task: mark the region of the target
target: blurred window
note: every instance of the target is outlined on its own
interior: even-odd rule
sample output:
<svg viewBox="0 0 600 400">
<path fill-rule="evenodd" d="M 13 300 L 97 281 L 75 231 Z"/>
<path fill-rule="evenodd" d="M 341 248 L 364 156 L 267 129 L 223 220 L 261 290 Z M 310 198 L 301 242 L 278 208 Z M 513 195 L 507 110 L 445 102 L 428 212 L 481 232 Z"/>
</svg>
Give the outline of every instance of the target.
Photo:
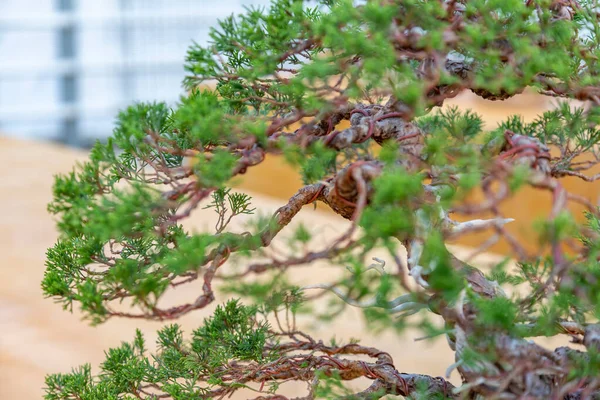
<svg viewBox="0 0 600 400">
<path fill-rule="evenodd" d="M 15 136 L 57 140 L 74 145 L 86 146 L 97 139 L 106 138 L 111 132 L 115 116 L 119 110 L 136 101 L 165 101 L 174 104 L 182 93 L 181 81 L 184 75 L 183 64 L 187 48 L 193 40 L 201 44 L 207 44 L 209 30 L 218 20 L 234 13 L 243 12 L 243 5 L 268 5 L 268 0 L 7 0 L 0 0 L 0 132 Z"/>
</svg>

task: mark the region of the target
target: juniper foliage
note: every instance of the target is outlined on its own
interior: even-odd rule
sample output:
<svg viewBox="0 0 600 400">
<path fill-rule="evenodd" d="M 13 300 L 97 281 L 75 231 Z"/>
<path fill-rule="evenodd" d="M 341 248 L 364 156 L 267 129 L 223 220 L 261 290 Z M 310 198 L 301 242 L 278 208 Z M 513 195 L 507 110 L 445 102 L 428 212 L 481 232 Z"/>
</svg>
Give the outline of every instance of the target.
<svg viewBox="0 0 600 400">
<path fill-rule="evenodd" d="M 70 310 L 77 306 L 93 325 L 118 317 L 170 320 L 218 301 L 222 306 L 188 337 L 177 324 L 159 330 L 156 352 L 149 351 L 140 331 L 131 342 L 110 350 L 96 375 L 88 365 L 46 378 L 46 399 L 221 399 L 241 390 L 258 399 L 280 399 L 281 384 L 291 381 L 306 382 L 307 390 L 296 398 L 380 398 L 390 395 L 418 398 L 581 399 L 600 398 L 600 210 L 588 200 L 568 192 L 561 183 L 566 176 L 592 182 L 600 178 L 590 172 L 600 161 L 598 148 L 600 113 L 600 22 L 596 0 L 349 0 L 274 0 L 269 8 L 248 8 L 244 14 L 224 19 L 212 30 L 209 46 L 192 45 L 187 53 L 185 86 L 189 91 L 172 110 L 164 103 L 135 104 L 120 113 L 111 139 L 92 148 L 89 160 L 69 174 L 57 176 L 49 212 L 56 216 L 61 238 L 48 252 L 43 291 Z M 309 289 L 319 289 L 336 301 L 317 317 L 331 322 L 346 305 L 363 307 L 367 325 L 374 330 L 418 328 L 427 336 L 446 335 L 463 384 L 455 387 L 445 379 L 398 371 L 389 353 L 355 343 L 327 345 L 299 330 L 294 317 L 312 303 Z M 231 190 L 231 181 L 271 155 L 281 155 L 301 172 L 305 185 L 271 217 L 257 217 L 245 233 L 231 228 L 230 221 L 255 211 L 248 196 Z M 528 89 L 556 98 L 586 101 L 584 109 L 564 103 L 527 124 L 514 115 L 493 129 L 485 129 L 479 116 L 467 110 L 438 108 L 448 99 L 468 90 L 483 98 L 501 101 Z M 504 229 L 510 215 L 502 215 L 498 206 L 526 186 L 552 195 L 552 212 L 537 225 L 539 251 L 532 253 Z M 292 221 L 303 206 L 319 201 L 352 223 L 348 231 L 316 250 L 307 250 L 313 231 L 302 224 L 285 230 L 289 254 L 284 258 L 268 251 L 272 240 Z M 511 245 L 510 260 L 484 272 L 453 256 L 446 243 L 473 231 L 490 238 L 479 252 L 498 239 Z M 318 260 L 342 267 L 343 280 L 298 288 L 288 271 Z M 181 223 L 199 207 L 214 208 L 219 218 L 213 232 L 189 233 Z M 202 288 L 196 300 L 165 308 L 164 294 L 188 283 Z M 532 337 L 569 335 L 574 345 L 550 350 L 530 341 Z M 581 203 L 587 210 L 584 224 L 570 210 L 570 203 Z M 363 376 L 371 385 L 357 393 L 346 384 Z M 366 255 L 378 248 L 387 256 L 370 264 Z M 284 314 L 287 324 L 268 322 Z M 473 202 L 472 193 L 483 193 L 483 201 Z M 402 247 L 408 251 L 408 260 L 399 256 Z M 243 269 L 230 269 L 236 259 Z"/>
</svg>

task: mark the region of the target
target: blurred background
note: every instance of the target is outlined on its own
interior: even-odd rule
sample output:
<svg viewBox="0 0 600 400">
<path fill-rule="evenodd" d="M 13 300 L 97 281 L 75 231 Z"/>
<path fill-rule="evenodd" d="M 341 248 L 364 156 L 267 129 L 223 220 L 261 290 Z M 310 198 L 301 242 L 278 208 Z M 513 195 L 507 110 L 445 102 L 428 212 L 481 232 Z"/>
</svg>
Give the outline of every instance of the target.
<svg viewBox="0 0 600 400">
<path fill-rule="evenodd" d="M 174 104 L 182 92 L 183 62 L 187 48 L 193 40 L 199 43 L 207 43 L 210 27 L 215 25 L 218 19 L 243 11 L 243 6 L 269 4 L 267 0 L 0 0 L 0 130 L 12 136 L 52 140 L 76 146 L 88 146 L 97 138 L 105 138 L 111 133 L 113 121 L 118 110 L 136 101 L 164 101 Z"/>
<path fill-rule="evenodd" d="M 0 399 L 40 399 L 44 376 L 49 373 L 69 371 L 73 367 L 89 361 L 95 368 L 103 359 L 105 350 L 133 337 L 136 327 L 141 327 L 151 343 L 160 323 L 114 320 L 94 329 L 80 319 L 78 312 L 68 313 L 42 296 L 39 286 L 44 270 L 45 250 L 55 243 L 57 236 L 53 221 L 46 211 L 46 204 L 50 201 L 53 175 L 71 171 L 76 162 L 85 160 L 90 144 L 110 136 L 117 111 L 136 101 L 165 101 L 174 104 L 182 93 L 183 63 L 187 47 L 193 42 L 207 43 L 209 28 L 221 18 L 243 11 L 243 6 L 269 4 L 265 0 L 0 0 L 0 194 L 0 382 Z M 363 343 L 377 345 L 397 356 L 399 370 L 441 375 L 454 358 L 443 340 L 434 343 L 425 341 L 415 343 L 410 332 L 401 338 L 392 333 L 376 338 L 365 332 L 359 311 L 350 310 L 335 325 L 314 333 L 324 340 L 334 336 L 341 340 L 357 337 L 367 338 Z M 302 185 L 298 175 L 276 157 L 271 157 L 236 182 L 240 189 L 252 193 L 255 206 L 265 212 L 273 211 Z M 482 115 L 488 128 L 494 128 L 498 122 L 513 114 L 519 114 L 529 122 L 540 113 L 557 105 L 555 100 L 527 92 L 503 102 L 484 101 L 467 92 L 446 104 L 472 109 Z M 507 227 L 522 242 L 535 244 L 532 221 L 548 216 L 550 209 L 550 194 L 524 190 L 503 205 L 503 213 L 517 220 Z M 322 209 L 315 211 L 306 207 L 299 219 L 309 226 L 317 227 L 329 235 L 343 227 L 343 221 Z M 571 179 L 564 182 L 569 190 L 597 202 L 599 186 Z M 212 310 L 212 306 L 185 317 L 181 322 L 188 333 Z M 469 254 L 469 249 L 487 239 L 487 235 L 468 237 L 458 243 L 457 256 Z M 211 217 L 201 209 L 190 222 L 201 229 Z M 319 263 L 302 271 L 303 275 L 322 277 Z M 490 250 L 506 255 L 508 244 L 500 242 Z M 198 287 L 177 291 L 176 296 L 193 296 Z M 582 216 L 580 209 L 574 209 L 578 219 Z"/>
</svg>

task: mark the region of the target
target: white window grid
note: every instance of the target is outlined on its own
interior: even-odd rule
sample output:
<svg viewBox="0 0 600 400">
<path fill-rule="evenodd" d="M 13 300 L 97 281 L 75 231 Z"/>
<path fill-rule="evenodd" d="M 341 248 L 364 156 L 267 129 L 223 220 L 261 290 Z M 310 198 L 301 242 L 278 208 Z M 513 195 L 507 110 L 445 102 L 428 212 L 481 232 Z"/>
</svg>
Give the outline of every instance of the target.
<svg viewBox="0 0 600 400">
<path fill-rule="evenodd" d="M 216 25 L 217 20 L 242 12 L 245 5 L 269 6 L 268 0 L 0 0 L 0 134 L 54 140 L 77 146 L 87 146 L 97 139 L 103 139 L 110 135 L 118 111 L 137 101 L 165 101 L 173 106 L 184 92 L 181 85 L 184 74 L 183 65 L 187 48 L 193 41 L 206 45 L 209 40 L 209 28 Z"/>
</svg>

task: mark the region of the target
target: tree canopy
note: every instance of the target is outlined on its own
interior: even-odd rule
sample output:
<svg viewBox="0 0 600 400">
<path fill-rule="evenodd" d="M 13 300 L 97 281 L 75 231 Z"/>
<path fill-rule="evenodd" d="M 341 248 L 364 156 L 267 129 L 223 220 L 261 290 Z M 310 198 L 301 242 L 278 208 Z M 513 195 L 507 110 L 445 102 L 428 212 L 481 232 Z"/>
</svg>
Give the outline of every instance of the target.
<svg viewBox="0 0 600 400">
<path fill-rule="evenodd" d="M 413 398 L 581 399 L 600 398 L 600 253 L 600 212 L 594 203 L 565 189 L 561 182 L 567 176 L 590 182 L 597 180 L 600 109 L 600 25 L 596 0 L 324 0 L 320 1 L 274 0 L 269 8 L 248 8 L 245 13 L 222 20 L 211 32 L 209 45 L 190 45 L 185 63 L 187 92 L 173 108 L 163 103 L 136 103 L 120 113 L 111 139 L 92 148 L 88 161 L 56 179 L 49 212 L 56 216 L 61 239 L 48 252 L 42 290 L 69 310 L 76 306 L 93 325 L 118 317 L 169 321 L 215 302 L 222 305 L 188 337 L 176 323 L 159 331 L 156 351 L 149 351 L 140 331 L 120 347 L 110 350 L 96 375 L 88 365 L 46 378 L 46 399 L 222 399 L 241 389 L 258 399 L 280 399 L 279 386 L 288 381 L 305 381 L 308 389 L 295 398 L 381 398 L 390 394 Z M 313 296 L 287 276 L 291 269 L 320 259 L 345 270 L 344 280 L 313 286 L 342 305 L 362 307 L 372 329 L 402 329 L 411 325 L 429 336 L 445 335 L 454 354 L 463 385 L 455 386 L 445 379 L 399 371 L 387 351 L 364 346 L 359 342 L 326 344 L 297 328 L 295 314 L 306 311 Z M 281 155 L 300 171 L 305 185 L 270 217 L 254 216 L 248 231 L 238 232 L 229 223 L 239 215 L 256 213 L 251 197 L 231 190 L 231 181 L 271 155 Z M 561 105 L 528 123 L 513 115 L 493 129 L 485 129 L 480 116 L 466 109 L 440 109 L 444 101 L 468 90 L 485 99 L 503 101 L 527 89 L 557 98 Z M 536 225 L 538 252 L 531 252 L 504 228 L 512 219 L 498 207 L 525 186 L 551 194 L 552 212 Z M 305 250 L 313 232 L 304 225 L 283 231 L 303 207 L 319 201 L 350 223 L 348 230 L 315 250 Z M 453 256 L 446 243 L 474 231 L 488 238 L 476 252 L 483 252 L 496 241 L 504 240 L 512 247 L 506 261 L 483 271 Z M 213 232 L 188 233 L 181 223 L 200 207 L 213 208 L 219 218 Z M 196 299 L 173 307 L 162 306 L 164 294 L 188 283 L 200 288 Z M 534 337 L 568 335 L 574 344 L 550 350 L 530 340 Z M 273 238 L 286 234 L 288 250 L 284 258 L 269 251 Z M 360 393 L 348 389 L 346 382 L 361 378 L 371 381 Z M 569 210 L 569 203 L 582 204 L 587 211 L 584 224 Z M 320 317 L 333 321 L 340 307 L 333 306 Z M 387 257 L 370 261 L 368 253 L 381 248 Z M 285 310 L 288 324 L 268 323 Z M 585 108 L 572 107 L 567 99 L 585 100 Z M 223 288 L 230 296 L 215 298 L 216 288 Z M 473 192 L 482 192 L 484 200 L 472 201 Z M 242 270 L 227 269 L 234 261 Z"/>
</svg>

